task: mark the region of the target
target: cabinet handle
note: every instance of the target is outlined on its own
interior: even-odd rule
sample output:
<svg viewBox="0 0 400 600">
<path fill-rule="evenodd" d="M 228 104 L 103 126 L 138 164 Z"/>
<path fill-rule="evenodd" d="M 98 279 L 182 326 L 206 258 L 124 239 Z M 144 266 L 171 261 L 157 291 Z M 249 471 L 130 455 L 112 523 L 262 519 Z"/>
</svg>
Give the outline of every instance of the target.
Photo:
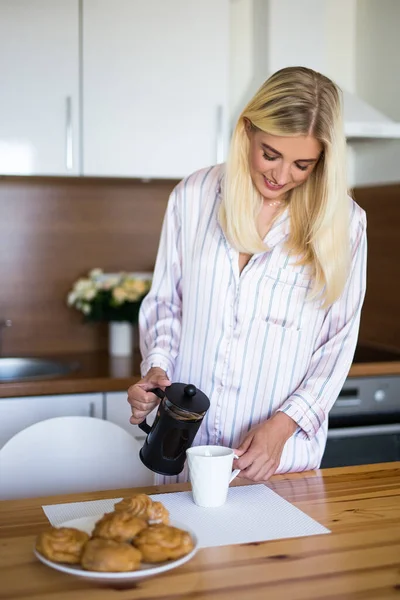
<svg viewBox="0 0 400 600">
<path fill-rule="evenodd" d="M 66 148 L 65 146 L 66 154 L 66 167 L 67 171 L 71 171 L 73 168 L 73 139 L 72 116 L 72 100 L 71 96 L 67 96 L 66 101 Z"/>
<path fill-rule="evenodd" d="M 337 399 L 334 406 L 337 408 L 344 407 L 350 407 L 359 406 L 361 403 L 361 399 L 356 397 L 354 398 L 340 399 L 340 396 L 338 400 Z"/>
<path fill-rule="evenodd" d="M 224 162 L 224 147 L 223 124 L 223 109 L 222 105 L 218 105 L 217 109 L 216 130 L 216 163 L 219 164 Z"/>
<path fill-rule="evenodd" d="M 94 402 L 90 402 L 89 407 L 89 417 L 94 417 L 95 415 L 95 406 Z"/>
<path fill-rule="evenodd" d="M 364 436 L 370 436 L 394 434 L 400 434 L 400 424 L 385 424 L 387 425 L 366 426 L 354 427 L 338 428 L 328 429 L 328 439 L 339 438 L 348 438 Z"/>
</svg>

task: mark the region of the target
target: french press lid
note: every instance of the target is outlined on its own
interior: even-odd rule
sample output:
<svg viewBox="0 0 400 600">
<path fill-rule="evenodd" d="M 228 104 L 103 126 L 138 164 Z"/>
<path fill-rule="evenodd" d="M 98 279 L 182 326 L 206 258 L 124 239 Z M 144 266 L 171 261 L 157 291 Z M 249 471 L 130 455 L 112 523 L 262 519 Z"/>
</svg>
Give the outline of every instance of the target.
<svg viewBox="0 0 400 600">
<path fill-rule="evenodd" d="M 181 410 L 194 413 L 204 413 L 210 408 L 210 402 L 207 396 L 195 386 L 191 384 L 177 383 L 172 383 L 171 385 L 165 388 L 165 396 L 169 401 Z"/>
</svg>

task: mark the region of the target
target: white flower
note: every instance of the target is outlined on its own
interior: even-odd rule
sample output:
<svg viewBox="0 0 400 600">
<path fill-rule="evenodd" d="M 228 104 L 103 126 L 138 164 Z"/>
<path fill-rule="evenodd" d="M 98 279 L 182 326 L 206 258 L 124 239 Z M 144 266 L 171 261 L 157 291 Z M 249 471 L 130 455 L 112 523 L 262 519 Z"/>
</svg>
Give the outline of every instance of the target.
<svg viewBox="0 0 400 600">
<path fill-rule="evenodd" d="M 117 304 L 121 304 L 127 299 L 127 295 L 125 291 L 122 287 L 116 287 L 113 291 L 113 298 Z"/>
<path fill-rule="evenodd" d="M 68 294 L 67 300 L 67 304 L 70 306 L 73 306 L 77 298 L 76 292 L 72 291 Z"/>
<path fill-rule="evenodd" d="M 102 289 L 109 290 L 119 285 L 120 281 L 120 277 L 118 276 L 107 276 L 109 277 L 105 277 L 102 281 Z"/>
<path fill-rule="evenodd" d="M 91 310 L 91 306 L 89 304 L 85 303 L 83 303 L 82 306 L 82 312 L 86 315 L 90 314 Z"/>
<path fill-rule="evenodd" d="M 93 284 L 92 283 L 90 279 L 84 278 L 80 278 L 76 283 L 74 286 L 74 290 L 76 294 L 80 297 L 84 296 L 87 290 L 91 288 Z"/>
<path fill-rule="evenodd" d="M 103 270 L 99 268 L 93 268 L 89 273 L 89 278 L 92 279 L 97 279 L 103 275 Z"/>
<path fill-rule="evenodd" d="M 91 287 L 84 292 L 83 296 L 84 300 L 90 301 L 91 300 L 96 296 L 96 289 L 95 287 Z"/>
</svg>

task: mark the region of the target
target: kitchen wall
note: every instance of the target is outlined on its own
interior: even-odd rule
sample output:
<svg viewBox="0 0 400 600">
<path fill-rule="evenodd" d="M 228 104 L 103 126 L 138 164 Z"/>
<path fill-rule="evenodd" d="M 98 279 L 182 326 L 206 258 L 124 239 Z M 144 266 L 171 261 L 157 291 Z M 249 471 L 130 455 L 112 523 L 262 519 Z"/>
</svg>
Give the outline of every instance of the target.
<svg viewBox="0 0 400 600">
<path fill-rule="evenodd" d="M 8 356 L 76 353 L 105 350 L 107 346 L 107 330 L 105 325 L 89 325 L 82 322 L 81 314 L 66 306 L 66 296 L 74 281 L 94 267 L 101 267 L 107 271 L 124 270 L 153 270 L 162 221 L 169 194 L 176 182 L 171 180 L 143 182 L 128 179 L 42 178 L 2 177 L 0 183 L 0 318 L 10 318 L 14 324 L 3 332 L 3 353 Z M 400 321 L 398 314 L 400 291 L 400 265 L 398 247 L 398 224 L 400 220 L 400 185 L 355 189 L 355 198 L 367 210 L 369 243 L 368 288 L 363 314 L 360 341 L 400 349 Z"/>
<path fill-rule="evenodd" d="M 373 345 L 381 345 L 390 349 L 400 350 L 400 320 L 399 316 L 400 296 L 400 267 L 399 236 L 400 210 L 400 184 L 355 188 L 354 193 L 355 200 L 366 210 L 367 218 L 368 253 L 367 274 L 367 291 L 362 316 L 360 334 L 360 340 Z"/>
<path fill-rule="evenodd" d="M 106 325 L 82 325 L 81 315 L 66 306 L 66 296 L 74 281 L 93 267 L 101 267 L 107 270 L 152 270 L 166 201 L 176 180 L 150 180 L 146 183 L 130 177 L 136 173 L 118 171 L 122 155 L 132 161 L 131 134 L 124 152 L 119 135 L 104 137 L 103 129 L 94 127 L 96 134 L 90 145 L 86 134 L 86 148 L 102 148 L 115 159 L 112 168 L 87 172 L 91 175 L 126 175 L 127 179 L 47 177 L 0 177 L 0 318 L 10 318 L 14 324 L 3 332 L 3 354 L 10 355 L 87 352 L 106 348 Z M 215 107 L 226 102 L 212 95 L 218 81 L 229 72 L 230 88 L 228 109 L 231 129 L 242 107 L 269 74 L 293 54 L 292 37 L 301 32 L 302 55 L 348 90 L 359 93 L 370 103 L 400 122 L 399 36 L 400 8 L 399 0 L 304 0 L 300 3 L 283 0 L 231 0 L 229 67 L 224 63 L 228 53 L 225 12 L 213 13 L 215 50 L 205 62 L 203 76 L 198 73 L 199 61 L 204 59 L 204 51 L 199 52 L 191 70 L 193 91 L 199 86 L 209 94 L 210 114 L 203 115 L 213 133 L 209 135 L 198 114 L 205 102 L 196 96 L 195 122 L 188 117 L 190 126 L 178 115 L 181 132 L 190 133 L 189 142 L 178 142 L 177 128 L 172 125 L 173 133 L 164 136 L 167 143 L 150 154 L 154 177 L 158 177 L 168 157 L 193 152 L 192 134 L 195 125 L 206 140 L 207 151 L 214 162 Z M 398 317 L 399 269 L 398 229 L 400 204 L 399 140 L 368 140 L 351 142 L 351 172 L 358 184 L 355 190 L 356 200 L 367 210 L 369 243 L 368 288 L 360 335 L 361 341 L 400 348 L 400 325 Z M 20 88 L 15 88 L 15 65 L 3 51 L 6 88 L 12 91 L 10 106 L 15 107 L 14 97 L 31 105 L 36 92 L 40 118 L 28 120 L 40 129 L 39 139 L 46 138 L 44 130 L 59 134 L 61 140 L 57 147 L 64 168 L 64 120 L 46 129 L 42 122 L 50 107 L 43 102 L 53 93 L 56 97 L 55 110 L 62 116 L 53 79 L 47 76 L 44 88 L 28 70 L 53 54 L 27 34 L 27 38 L 39 52 L 40 62 L 21 60 L 24 70 Z M 72 97 L 78 96 L 78 26 L 72 28 L 74 53 L 66 52 L 68 60 L 56 60 L 56 64 L 74 65 Z M 85 106 L 83 123 L 94 115 L 107 94 L 95 94 L 92 106 Z M 100 118 L 98 123 L 118 124 L 125 131 L 127 122 L 114 110 L 111 118 Z M 137 93 L 120 97 L 129 115 L 134 112 L 132 103 Z M 27 16 L 27 1 L 18 20 L 30 32 L 32 19 Z M 44 36 L 50 48 L 69 48 L 66 40 L 60 43 Z M 149 139 L 147 128 L 154 120 L 143 118 L 140 110 L 135 110 L 145 127 L 145 139 Z M 157 51 L 155 62 L 141 70 L 147 74 L 161 64 Z M 103 76 L 104 61 L 98 61 L 100 79 L 108 84 L 108 78 Z M 12 127 L 26 127 L 18 112 Z M 219 46 L 223 68 L 214 68 Z M 57 67 L 55 71 L 64 85 L 67 75 Z M 76 134 L 74 142 L 78 151 L 85 147 Z M 120 25 L 121 11 L 112 10 L 113 18 Z M 44 28 L 41 10 L 35 10 L 37 21 Z M 10 121 L 6 108 L 3 112 L 3 128 Z M 195 7 L 207 21 L 202 2 Z M 19 36 L 8 35 L 11 49 Z M 39 170 L 35 173 L 65 173 L 59 170 Z M 285 19 L 285 11 L 277 10 L 286 5 L 291 19 Z M 66 20 L 55 18 L 67 32 Z M 93 21 L 92 33 L 98 32 L 98 21 Z M 201 27 L 197 42 L 200 49 L 203 36 Z M 105 46 L 95 36 L 103 52 L 108 56 Z M 175 61 L 182 54 L 178 43 Z M 323 21 L 318 21 L 318 11 L 323 11 Z M 174 96 L 184 96 L 172 86 Z M 165 118 L 162 123 L 174 124 L 173 120 Z M 84 72 L 88 78 L 89 69 L 86 61 Z M 48 1 L 46 15 L 54 4 Z M 318 22 L 324 22 L 324 29 L 318 29 Z M 166 77 L 164 64 L 159 71 Z M 63 3 L 68 14 L 71 5 Z M 100 53 L 93 52 L 89 55 L 98 58 Z M 215 79 L 210 78 L 211 63 Z M 79 131 L 79 123 L 73 123 L 74 129 Z M 191 107 L 195 96 L 189 94 Z M 187 88 L 187 76 L 181 80 Z M 76 166 L 81 162 L 77 151 Z M 127 0 L 124 8 L 132 10 Z M 158 21 L 163 31 L 165 22 Z M 79 121 L 76 109 L 73 118 Z"/>
<path fill-rule="evenodd" d="M 400 1 L 393 0 L 358 0 L 357 9 L 357 24 L 355 37 L 357 49 L 356 56 L 356 85 L 357 89 L 364 99 L 391 118 L 400 122 L 400 39 L 399 35 L 400 21 Z M 355 170 L 355 177 L 359 184 L 365 186 L 385 182 L 398 182 L 400 178 L 400 140 L 385 140 L 359 141 L 353 144 L 356 153 Z"/>
<path fill-rule="evenodd" d="M 0 184 L 0 319 L 11 318 L 13 325 L 3 331 L 3 354 L 7 356 L 86 352 L 107 349 L 107 326 L 82 324 L 81 314 L 66 306 L 66 296 L 74 281 L 96 266 L 106 270 L 149 271 L 153 270 L 163 215 L 169 194 L 175 181 L 154 181 L 145 184 L 136 180 L 68 178 L 24 178 L 2 177 Z"/>
<path fill-rule="evenodd" d="M 346 91 L 354 94 L 385 115 L 400 123 L 400 39 L 398 34 L 400 23 L 400 2 L 393 0 L 307 0 L 298 3 L 288 0 L 231 0 L 231 128 L 245 104 L 268 76 L 283 66 L 301 64 L 319 70 L 333 79 Z M 349 140 L 348 173 L 351 186 L 368 186 L 399 182 L 400 141 L 389 139 L 353 139 Z"/>
</svg>

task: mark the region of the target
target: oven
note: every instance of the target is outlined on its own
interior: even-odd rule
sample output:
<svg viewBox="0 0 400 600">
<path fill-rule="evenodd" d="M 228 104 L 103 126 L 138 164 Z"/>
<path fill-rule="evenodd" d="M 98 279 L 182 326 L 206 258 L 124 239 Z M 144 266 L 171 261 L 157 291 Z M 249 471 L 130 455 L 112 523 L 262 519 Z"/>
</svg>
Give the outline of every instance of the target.
<svg viewBox="0 0 400 600">
<path fill-rule="evenodd" d="M 327 467 L 357 465 L 363 464 L 396 461 L 400 461 L 400 375 L 389 376 L 353 377 L 347 379 L 336 402 L 330 412 L 327 444 L 321 465 L 322 468 Z M 372 351 L 371 361 L 378 362 L 379 357 L 388 359 L 387 352 Z M 360 353 L 363 358 L 362 362 L 368 362 L 360 347 L 355 357 L 355 362 L 361 362 Z M 400 360 L 398 355 L 390 353 L 391 360 Z"/>
</svg>

